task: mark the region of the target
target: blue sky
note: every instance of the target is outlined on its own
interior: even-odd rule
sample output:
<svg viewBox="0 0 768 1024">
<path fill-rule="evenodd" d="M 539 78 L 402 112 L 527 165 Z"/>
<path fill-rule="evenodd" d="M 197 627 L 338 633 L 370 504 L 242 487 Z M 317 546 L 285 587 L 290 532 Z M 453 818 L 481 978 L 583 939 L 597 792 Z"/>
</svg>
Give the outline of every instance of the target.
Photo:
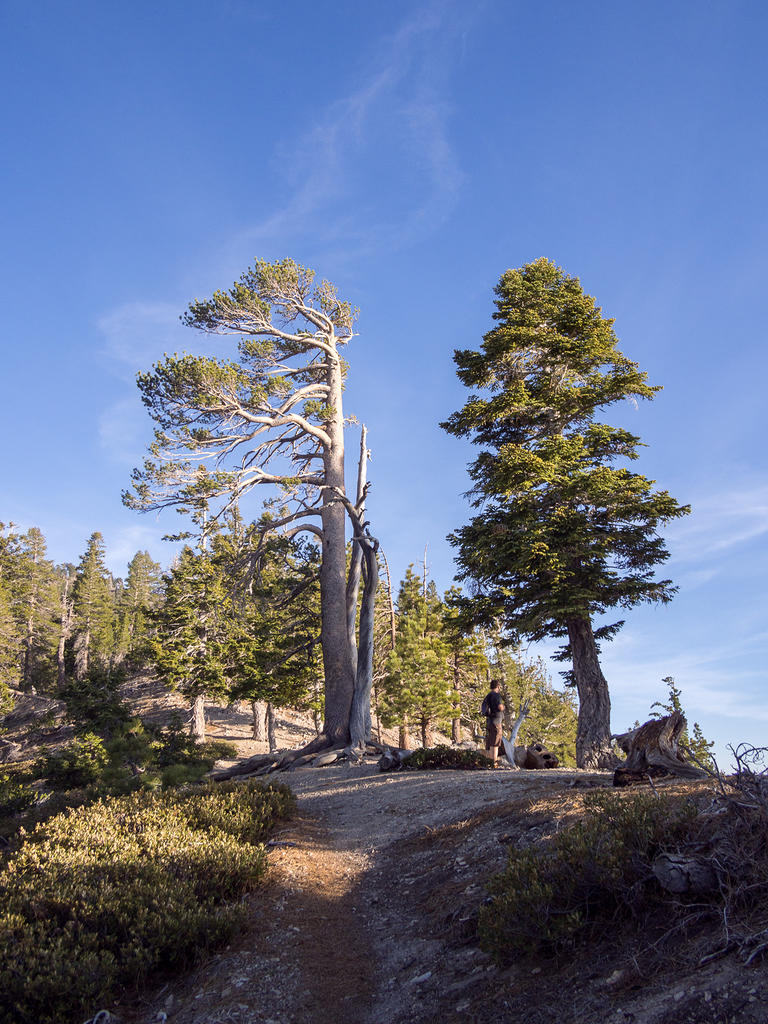
<svg viewBox="0 0 768 1024">
<path fill-rule="evenodd" d="M 172 553 L 160 536 L 180 528 L 175 514 L 144 518 L 123 508 L 119 497 L 151 434 L 133 379 L 167 351 L 231 352 L 229 341 L 196 336 L 177 322 L 188 301 L 231 283 L 254 259 L 292 257 L 331 279 L 360 310 L 359 335 L 347 351 L 352 368 L 345 409 L 367 423 L 372 450 L 370 515 L 397 577 L 428 548 L 428 564 L 441 589 L 450 585 L 454 571 L 446 535 L 465 521 L 468 449 L 436 426 L 465 400 L 450 358 L 455 347 L 476 347 L 490 324 L 493 286 L 503 271 L 544 255 L 577 276 L 615 321 L 622 348 L 665 390 L 654 401 L 616 414 L 648 444 L 639 467 L 695 511 L 670 531 L 668 572 L 681 587 L 671 606 L 635 610 L 603 658 L 614 704 L 613 728 L 624 729 L 664 695 L 661 677 L 674 674 L 689 713 L 717 743 L 766 742 L 768 466 L 764 450 L 768 143 L 766 130 L 768 7 L 754 2 L 607 3 L 397 2 L 385 4 L 175 0 L 123 3 L 2 0 L 0 77 L 4 148 L 0 217 L 3 227 L 3 520 L 42 528 L 54 559 L 76 561 L 93 529 L 104 533 L 112 569 L 119 574 L 139 547 L 167 563 Z"/>
</svg>

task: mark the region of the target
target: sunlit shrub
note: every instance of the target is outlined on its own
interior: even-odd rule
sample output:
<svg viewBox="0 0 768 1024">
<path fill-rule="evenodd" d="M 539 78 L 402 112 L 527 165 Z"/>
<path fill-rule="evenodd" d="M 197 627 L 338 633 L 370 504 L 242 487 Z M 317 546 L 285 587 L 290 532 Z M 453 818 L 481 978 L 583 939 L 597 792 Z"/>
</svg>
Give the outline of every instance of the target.
<svg viewBox="0 0 768 1024">
<path fill-rule="evenodd" d="M 277 819 L 291 812 L 294 800 L 288 788 L 247 783 L 226 785 L 192 794 L 143 792 L 110 799 L 54 817 L 31 833 L 0 874 L 0 1024 L 53 1024 L 82 1017 L 113 994 L 116 986 L 134 983 L 158 967 L 167 968 L 185 963 L 229 938 L 244 915 L 238 899 L 258 884 L 267 868 L 263 840 Z"/>
<path fill-rule="evenodd" d="M 505 870 L 493 878 L 489 886 L 491 899 L 479 912 L 479 930 L 482 944 L 503 961 L 530 954 L 557 952 L 591 936 L 593 930 L 620 914 L 623 920 L 636 917 L 651 902 L 663 896 L 650 869 L 651 861 L 663 846 L 667 848 L 685 834 L 697 812 L 694 804 L 688 800 L 644 794 L 622 797 L 607 791 L 598 791 L 585 797 L 585 819 L 556 834 L 547 849 L 511 849 Z"/>
</svg>

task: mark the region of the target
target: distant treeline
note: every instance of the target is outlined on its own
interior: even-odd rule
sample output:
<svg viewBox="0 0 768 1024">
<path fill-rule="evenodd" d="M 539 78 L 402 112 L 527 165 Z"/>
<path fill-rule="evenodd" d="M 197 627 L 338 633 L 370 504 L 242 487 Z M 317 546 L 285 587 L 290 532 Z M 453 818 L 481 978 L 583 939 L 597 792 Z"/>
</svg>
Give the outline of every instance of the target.
<svg viewBox="0 0 768 1024">
<path fill-rule="evenodd" d="M 246 525 L 236 513 L 203 545 L 183 547 L 167 572 L 143 550 L 130 560 L 124 580 L 106 568 L 103 537 L 93 533 L 77 565 L 56 565 L 47 557 L 45 537 L 37 527 L 17 533 L 12 525 L 0 527 L 0 704 L 12 706 L 12 689 L 64 696 L 88 680 L 118 682 L 127 675 L 148 668 L 195 705 L 206 699 L 222 703 L 245 699 L 253 703 L 255 734 L 267 739 L 262 716 L 275 708 L 290 707 L 313 711 L 319 729 L 322 716 L 322 658 L 320 645 L 319 552 L 315 544 L 296 538 L 265 536 L 256 524 Z M 395 597 L 385 576 L 376 613 L 372 730 L 379 737 L 382 726 L 399 728 L 400 746 L 411 746 L 414 737 L 429 747 L 436 729 L 450 733 L 455 742 L 480 736 L 479 706 L 492 676 L 501 679 L 509 717 L 526 698 L 534 705 L 521 737 L 527 742 L 542 740 L 566 763 L 572 762 L 576 725 L 575 700 L 570 692 L 554 690 L 541 661 L 527 664 L 490 632 L 462 630 L 455 609 L 455 587 L 440 598 L 435 584 L 409 567 Z"/>
</svg>

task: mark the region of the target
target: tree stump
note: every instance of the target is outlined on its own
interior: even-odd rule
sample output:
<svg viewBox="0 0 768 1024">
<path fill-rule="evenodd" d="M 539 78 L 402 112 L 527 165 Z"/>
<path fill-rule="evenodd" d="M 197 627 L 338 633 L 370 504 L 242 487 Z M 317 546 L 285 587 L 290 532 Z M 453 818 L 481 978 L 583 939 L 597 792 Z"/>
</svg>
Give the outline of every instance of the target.
<svg viewBox="0 0 768 1024">
<path fill-rule="evenodd" d="M 648 778 L 661 777 L 669 775 L 691 779 L 706 777 L 706 772 L 686 762 L 678 747 L 680 737 L 686 726 L 685 716 L 676 711 L 664 718 L 650 720 L 638 728 L 614 737 L 619 746 L 627 755 L 625 762 L 615 769 L 613 781 L 614 786 L 625 786 L 646 782 Z"/>
<path fill-rule="evenodd" d="M 528 770 L 550 769 L 559 767 L 558 757 L 549 751 L 540 743 L 534 743 L 525 748 L 515 747 L 515 761 L 518 766 Z"/>
</svg>

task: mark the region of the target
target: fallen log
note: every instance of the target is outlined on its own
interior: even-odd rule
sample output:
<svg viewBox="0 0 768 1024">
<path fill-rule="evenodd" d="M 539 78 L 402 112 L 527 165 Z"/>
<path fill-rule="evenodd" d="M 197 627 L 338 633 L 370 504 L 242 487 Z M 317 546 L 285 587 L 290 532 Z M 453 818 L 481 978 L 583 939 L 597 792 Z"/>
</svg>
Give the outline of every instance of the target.
<svg viewBox="0 0 768 1024">
<path fill-rule="evenodd" d="M 412 750 L 401 748 L 388 748 L 387 746 L 378 762 L 378 767 L 381 772 L 396 770 L 402 767 L 404 761 L 415 752 Z"/>
<path fill-rule="evenodd" d="M 614 786 L 626 786 L 644 782 L 649 779 L 670 775 L 683 778 L 694 779 L 706 777 L 706 772 L 686 762 L 679 748 L 679 739 L 686 726 L 685 716 L 676 711 L 664 718 L 650 720 L 636 729 L 612 737 L 627 756 L 625 761 L 615 769 L 613 781 Z"/>
</svg>

